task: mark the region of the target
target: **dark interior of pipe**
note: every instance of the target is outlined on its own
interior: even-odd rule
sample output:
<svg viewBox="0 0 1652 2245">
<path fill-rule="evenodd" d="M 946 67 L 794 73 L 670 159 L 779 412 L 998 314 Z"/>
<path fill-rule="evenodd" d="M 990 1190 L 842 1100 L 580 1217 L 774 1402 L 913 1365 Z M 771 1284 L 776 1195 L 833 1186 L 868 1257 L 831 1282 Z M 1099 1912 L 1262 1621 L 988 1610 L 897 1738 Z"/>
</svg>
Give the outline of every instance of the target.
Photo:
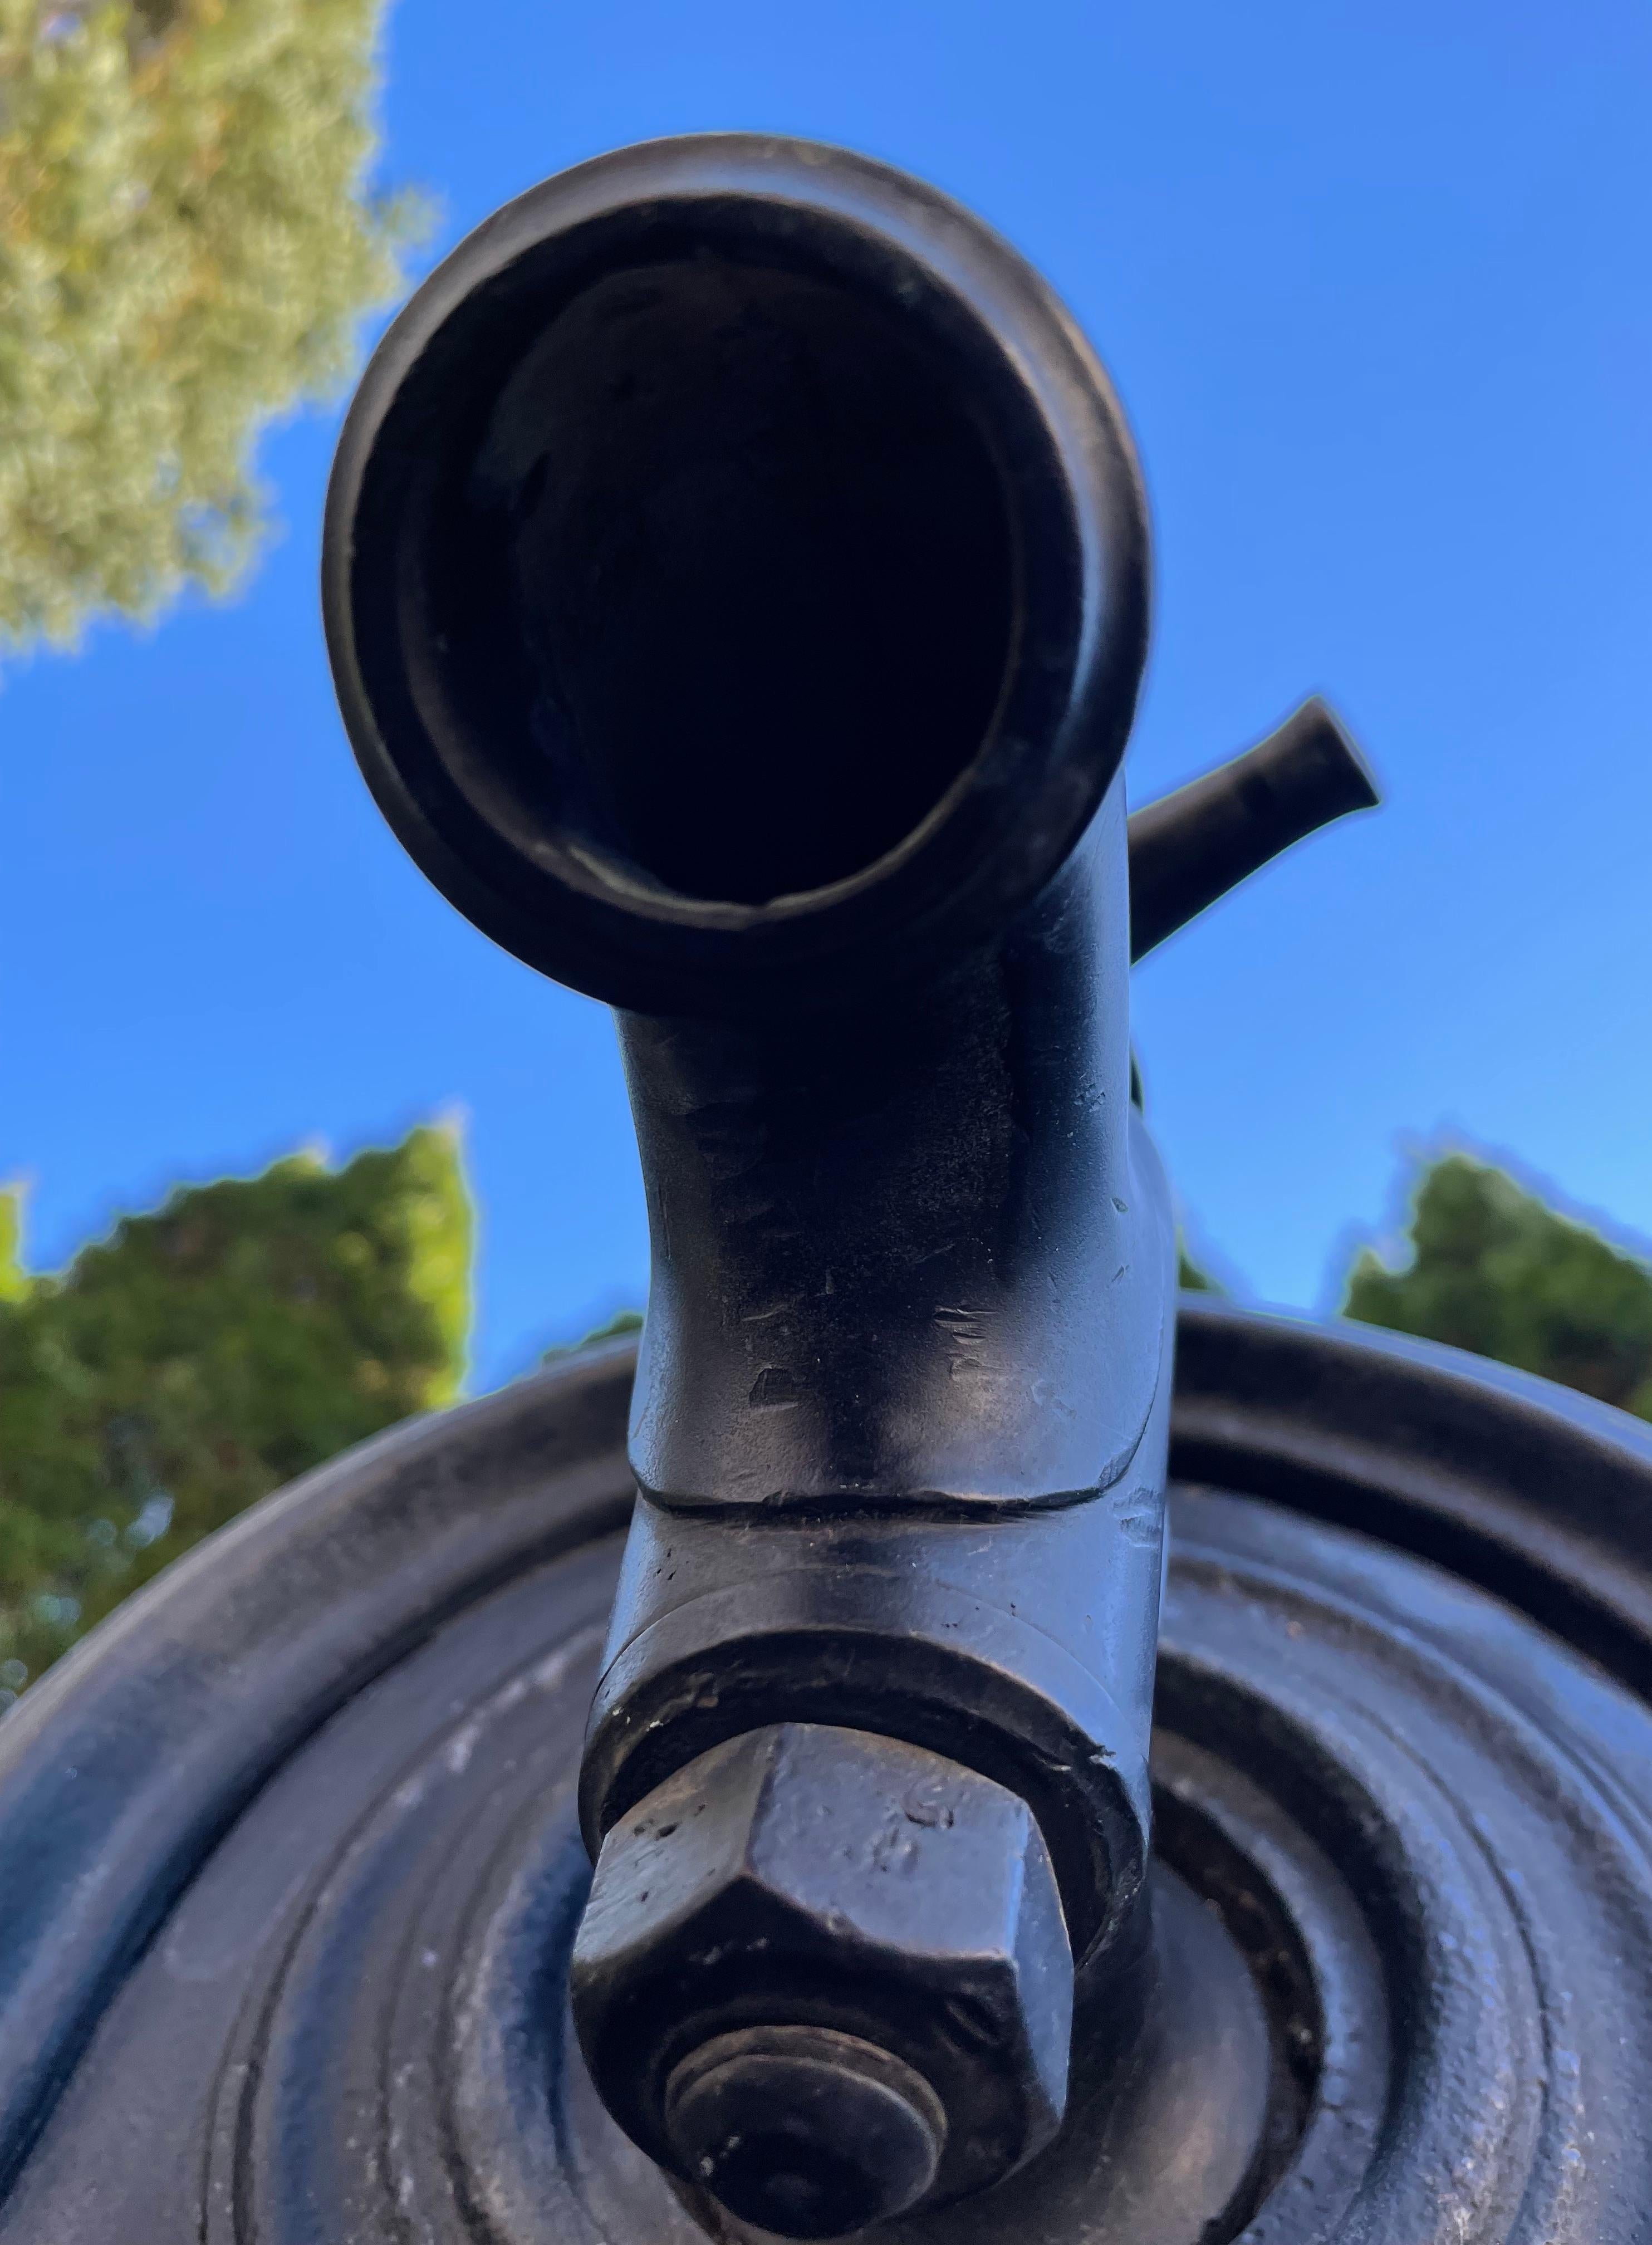
<svg viewBox="0 0 1652 2245">
<path fill-rule="evenodd" d="M 498 394 L 463 499 L 461 546 L 481 557 L 467 597 L 494 608 L 491 640 L 514 675 L 512 714 L 556 822 L 657 885 L 700 899 L 754 903 L 820 887 L 864 869 L 911 833 L 982 748 L 1014 648 L 1016 600 L 1013 542 L 1000 474 L 947 363 L 893 313 L 844 283 L 703 254 L 611 274 L 579 293 L 541 333 Z"/>
</svg>

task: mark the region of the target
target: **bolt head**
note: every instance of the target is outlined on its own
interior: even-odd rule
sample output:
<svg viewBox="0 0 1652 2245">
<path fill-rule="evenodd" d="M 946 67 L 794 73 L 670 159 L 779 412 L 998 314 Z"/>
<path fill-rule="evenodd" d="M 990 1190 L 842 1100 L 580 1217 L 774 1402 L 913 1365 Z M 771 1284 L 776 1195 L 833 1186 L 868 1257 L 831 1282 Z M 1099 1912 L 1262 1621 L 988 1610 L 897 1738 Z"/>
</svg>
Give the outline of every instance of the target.
<svg viewBox="0 0 1652 2245">
<path fill-rule="evenodd" d="M 575 2024 L 595 2084 L 617 2120 L 650 2155 L 777 2235 L 828 2236 L 986 2187 L 1032 2154 L 1055 2133 L 1066 2105 L 1073 1967 L 1056 1883 L 1035 1818 L 1019 1797 L 958 1763 L 904 1742 L 830 1726 L 783 1724 L 744 1734 L 708 1751 L 653 1791 L 606 1835 L 575 1948 L 572 1988 Z M 812 2227 L 829 2208 L 864 2213 L 835 2231 Z"/>
</svg>

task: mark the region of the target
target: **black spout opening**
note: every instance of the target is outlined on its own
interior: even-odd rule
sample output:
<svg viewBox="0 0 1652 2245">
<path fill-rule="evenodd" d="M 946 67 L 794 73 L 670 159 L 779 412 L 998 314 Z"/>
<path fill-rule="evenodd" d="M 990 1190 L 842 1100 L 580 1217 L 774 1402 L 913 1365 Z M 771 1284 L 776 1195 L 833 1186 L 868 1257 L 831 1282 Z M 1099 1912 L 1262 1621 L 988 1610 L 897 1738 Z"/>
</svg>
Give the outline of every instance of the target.
<svg viewBox="0 0 1652 2245">
<path fill-rule="evenodd" d="M 884 309 L 839 281 L 706 254 L 629 268 L 599 280 L 557 316 L 501 391 L 472 476 L 450 499 L 443 593 L 479 687 L 504 729 L 534 744 L 548 797 L 592 843 L 666 891 L 756 905 L 863 872 L 915 830 L 984 747 L 1004 682 L 1017 621 L 1013 536 L 998 464 L 952 370 Z"/>
<path fill-rule="evenodd" d="M 1002 242 L 938 195 L 864 159 L 802 144 L 726 134 L 630 149 L 546 183 L 481 228 L 426 283 L 381 344 L 347 422 L 328 499 L 323 597 L 342 709 L 370 786 L 413 857 L 463 912 L 518 954 L 573 986 L 643 1012 L 717 1013 L 840 1000 L 857 982 L 924 974 L 996 932 L 1053 877 L 1087 824 L 1122 757 L 1146 646 L 1146 527 L 1134 455 L 1102 371 L 1037 277 Z"/>
</svg>

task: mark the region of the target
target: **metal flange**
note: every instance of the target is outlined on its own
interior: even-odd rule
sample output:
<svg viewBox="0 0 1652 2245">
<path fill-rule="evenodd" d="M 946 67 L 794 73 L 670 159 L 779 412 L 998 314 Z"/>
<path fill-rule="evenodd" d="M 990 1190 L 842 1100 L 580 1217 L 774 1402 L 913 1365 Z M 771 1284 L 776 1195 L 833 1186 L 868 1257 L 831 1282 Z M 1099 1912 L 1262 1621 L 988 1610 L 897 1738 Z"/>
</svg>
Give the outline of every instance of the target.
<svg viewBox="0 0 1652 2245">
<path fill-rule="evenodd" d="M 1633 1421 L 1540 1384 L 1419 1344 L 1183 1305 L 1170 1572 L 1160 1665 L 1151 1952 L 1101 2017 L 1080 2018 L 1069 2117 L 1056 2141 L 999 2189 L 879 2230 L 891 2242 L 1291 2245 L 1341 2239 L 1625 2245 L 1652 2220 L 1652 2157 L 1642 2121 L 1652 2065 L 1652 1439 Z M 396 1432 L 271 1501 L 155 1584 L 28 1697 L 0 1731 L 0 1977 L 11 2031 L 0 2054 L 1 2237 L 25 2245 L 117 2236 L 135 2245 L 366 2245 L 414 2236 L 448 2245 L 671 2245 L 755 2235 L 634 2150 L 597 2100 L 567 2026 L 565 1976 L 588 1875 L 573 1784 L 630 1490 L 622 1453 L 631 1359 L 613 1346 L 450 1414 Z"/>
</svg>

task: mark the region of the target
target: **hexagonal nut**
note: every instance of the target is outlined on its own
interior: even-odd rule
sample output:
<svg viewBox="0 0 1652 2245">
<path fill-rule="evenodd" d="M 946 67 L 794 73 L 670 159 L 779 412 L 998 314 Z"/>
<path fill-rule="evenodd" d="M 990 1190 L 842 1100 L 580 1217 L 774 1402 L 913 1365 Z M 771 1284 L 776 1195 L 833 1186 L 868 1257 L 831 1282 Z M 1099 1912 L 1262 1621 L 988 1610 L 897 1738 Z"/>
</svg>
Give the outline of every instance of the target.
<svg viewBox="0 0 1652 2245">
<path fill-rule="evenodd" d="M 741 1735 L 705 1753 L 654 1790 L 606 1835 L 575 1946 L 572 1984 L 574 2020 L 594 2082 L 613 2116 L 640 2146 L 672 2171 L 717 2190 L 718 2147 L 673 2132 L 670 2107 L 700 2051 L 754 2030 L 823 2031 L 851 2071 L 860 2063 L 849 2045 L 871 2053 L 834 2109 L 889 2112 L 910 2174 L 920 2172 L 921 2124 L 937 2131 L 936 2156 L 916 2203 L 938 2204 L 992 2184 L 1049 2141 L 1064 2114 L 1072 2024 L 1073 1966 L 1057 1886 L 1037 1820 L 1015 1794 L 948 1759 L 900 1741 L 834 1726 L 782 1724 Z M 806 2116 L 778 2109 L 770 2116 L 777 2174 L 804 2140 Z M 903 2082 L 913 2075 L 911 2128 L 883 2102 L 890 2083 L 871 2078 L 884 2058 Z M 818 2051 L 811 2045 L 807 2065 L 767 2065 L 762 2079 L 812 2080 L 820 2112 Z M 808 2158 L 853 2158 L 855 2149 L 811 2139 Z M 769 2220 L 766 2226 L 792 2236 L 830 2234 Z M 759 2130 L 747 2110 L 741 2138 L 748 2157 Z M 806 2187 L 801 2172 L 780 2174 L 786 2189 Z M 873 2219 L 906 2209 L 886 2202 Z"/>
</svg>

